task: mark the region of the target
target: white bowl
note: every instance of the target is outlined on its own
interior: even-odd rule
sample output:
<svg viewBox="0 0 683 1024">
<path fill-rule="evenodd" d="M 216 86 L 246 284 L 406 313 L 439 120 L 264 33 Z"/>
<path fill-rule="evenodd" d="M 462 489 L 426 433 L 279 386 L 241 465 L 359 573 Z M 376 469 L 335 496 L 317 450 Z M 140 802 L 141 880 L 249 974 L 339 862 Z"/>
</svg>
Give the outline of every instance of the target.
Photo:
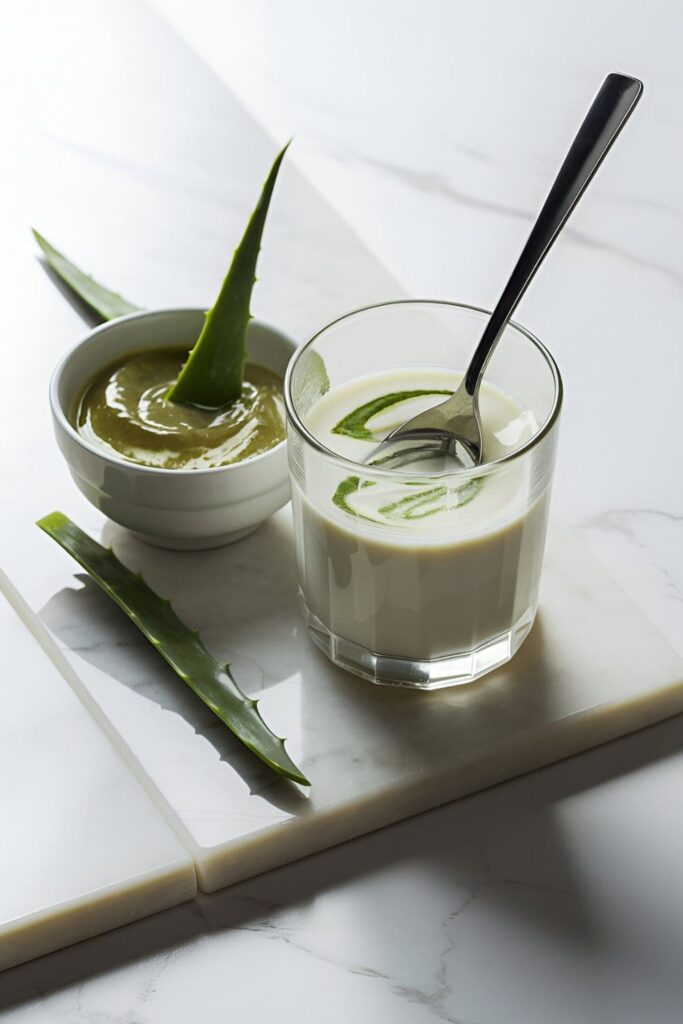
<svg viewBox="0 0 683 1024">
<path fill-rule="evenodd" d="M 178 549 L 197 549 L 214 547 L 243 538 L 289 500 L 289 482 L 285 442 L 258 456 L 233 465 L 201 470 L 184 470 L 147 467 L 116 458 L 84 440 L 73 427 L 68 417 L 83 387 L 101 369 L 126 353 L 141 349 L 154 349 L 185 342 L 191 347 L 203 327 L 205 312 L 200 308 L 182 308 L 138 312 L 97 327 L 67 353 L 54 372 L 50 387 L 50 400 L 57 441 L 76 484 L 89 501 L 110 518 L 155 545 Z M 294 342 L 280 331 L 258 320 L 251 320 L 247 332 L 247 347 L 249 358 L 283 375 L 296 346 Z"/>
</svg>

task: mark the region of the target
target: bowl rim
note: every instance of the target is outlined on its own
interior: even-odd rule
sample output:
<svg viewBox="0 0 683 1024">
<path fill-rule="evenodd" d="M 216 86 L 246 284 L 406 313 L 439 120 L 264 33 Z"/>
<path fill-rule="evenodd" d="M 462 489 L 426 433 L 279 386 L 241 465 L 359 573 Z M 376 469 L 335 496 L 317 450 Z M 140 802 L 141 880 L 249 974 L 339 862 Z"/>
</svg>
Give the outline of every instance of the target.
<svg viewBox="0 0 683 1024">
<path fill-rule="evenodd" d="M 286 447 L 286 437 L 276 445 L 266 451 L 247 459 L 227 465 L 197 469 L 185 469 L 148 466 L 115 456 L 86 441 L 71 424 L 59 398 L 59 386 L 66 367 L 92 338 L 124 323 L 167 315 L 195 314 L 205 316 L 207 311 L 204 306 L 180 306 L 176 307 L 161 307 L 136 311 L 104 322 L 91 329 L 65 352 L 52 372 L 49 385 L 49 398 L 52 414 L 59 428 L 73 441 L 84 450 L 115 466 L 128 470 L 135 474 L 148 474 L 175 479 L 188 479 L 223 474 L 250 466 L 272 457 Z M 297 343 L 280 328 L 258 317 L 250 317 L 249 322 L 263 327 L 290 348 L 290 361 L 297 350 Z"/>
<path fill-rule="evenodd" d="M 490 317 L 492 311 L 472 304 L 450 300 L 423 298 L 406 298 L 382 301 L 359 307 L 337 317 L 318 330 L 298 347 L 288 365 L 284 382 L 284 398 L 288 422 L 303 441 L 321 455 L 350 473 L 357 472 L 360 465 L 368 474 L 384 479 L 396 479 L 402 477 L 416 477 L 416 472 L 384 469 L 354 462 L 326 447 L 304 424 L 295 406 L 291 391 L 292 378 L 299 361 L 314 342 L 324 333 L 338 324 L 366 313 L 370 313 L 390 307 L 411 306 L 432 306 L 453 308 Z M 547 437 L 558 422 L 564 399 L 564 389 L 562 377 L 556 361 L 546 346 L 530 331 L 520 323 L 511 319 L 506 326 L 512 328 L 522 335 L 538 350 L 550 369 L 554 384 L 553 404 L 545 423 L 526 443 L 505 456 L 468 469 L 449 470 L 443 473 L 431 475 L 430 479 L 450 477 L 457 473 L 457 478 L 464 481 L 495 471 L 524 457 Z"/>
</svg>

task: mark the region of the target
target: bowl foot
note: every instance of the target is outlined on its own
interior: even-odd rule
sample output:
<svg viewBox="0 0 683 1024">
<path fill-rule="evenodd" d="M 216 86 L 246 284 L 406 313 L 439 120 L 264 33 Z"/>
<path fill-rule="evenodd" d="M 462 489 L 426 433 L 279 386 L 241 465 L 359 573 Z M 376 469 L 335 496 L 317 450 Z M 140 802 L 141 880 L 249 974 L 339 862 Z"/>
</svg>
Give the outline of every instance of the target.
<svg viewBox="0 0 683 1024">
<path fill-rule="evenodd" d="M 149 535 L 135 531 L 130 531 L 137 538 L 152 546 L 165 549 L 187 551 L 205 550 L 222 547 L 240 540 L 254 532 L 262 524 L 257 524 L 241 530 L 211 537 L 187 538 L 162 537 Z"/>
</svg>

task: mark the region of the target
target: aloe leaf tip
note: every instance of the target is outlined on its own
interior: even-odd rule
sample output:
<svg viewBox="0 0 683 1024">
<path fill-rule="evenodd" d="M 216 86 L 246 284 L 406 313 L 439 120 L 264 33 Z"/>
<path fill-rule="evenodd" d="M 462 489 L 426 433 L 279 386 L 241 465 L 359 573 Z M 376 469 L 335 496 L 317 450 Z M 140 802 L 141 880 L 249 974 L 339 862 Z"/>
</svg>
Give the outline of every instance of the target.
<svg viewBox="0 0 683 1024">
<path fill-rule="evenodd" d="M 291 139 L 276 156 L 238 246 L 234 251 L 231 263 L 215 303 L 207 313 L 202 330 L 178 378 L 167 394 L 167 400 L 214 408 L 219 408 L 239 398 L 242 388 L 244 365 L 246 358 L 246 330 L 252 315 L 250 309 L 251 295 L 256 279 L 256 267 L 266 220 L 273 192 L 283 158 L 290 144 Z"/>
</svg>

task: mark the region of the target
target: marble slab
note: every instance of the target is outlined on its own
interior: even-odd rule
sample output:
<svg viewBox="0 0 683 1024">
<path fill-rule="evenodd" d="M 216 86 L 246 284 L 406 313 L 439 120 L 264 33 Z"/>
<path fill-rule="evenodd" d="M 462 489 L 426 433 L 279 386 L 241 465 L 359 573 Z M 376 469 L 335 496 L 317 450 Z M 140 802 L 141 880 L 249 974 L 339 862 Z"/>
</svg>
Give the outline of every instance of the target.
<svg viewBox="0 0 683 1024">
<path fill-rule="evenodd" d="M 623 733 L 680 710 L 681 664 L 640 613 L 564 533 L 551 541 L 540 621 L 513 666 L 468 689 L 447 694 L 392 694 L 334 670 L 308 642 L 295 607 L 289 512 L 282 512 L 249 540 L 219 552 L 179 555 L 144 547 L 104 521 L 74 490 L 52 440 L 45 395 L 48 375 L 62 351 L 84 331 L 82 323 L 36 260 L 28 229 L 31 221 L 80 262 L 140 304 L 210 302 L 251 200 L 276 147 L 235 99 L 143 5 L 108 3 L 61 8 L 52 17 L 64 46 L 55 49 L 49 24 L 35 41 L 18 88 L 20 122 L 6 124 L 13 199 L 4 223 L 6 243 L 14 256 L 5 276 L 14 300 L 3 308 L 5 334 L 21 344 L 0 346 L 0 370 L 14 385 L 5 390 L 0 416 L 0 469 L 7 499 L 0 507 L 0 561 L 69 661 L 72 685 L 86 693 L 120 749 L 196 864 L 201 889 L 208 891 Z M 200 628 L 216 653 L 230 660 L 244 689 L 262 696 L 264 712 L 314 781 L 311 796 L 268 774 L 176 679 L 115 607 L 83 577 L 74 583 L 74 565 L 31 522 L 57 506 L 96 536 L 103 536 L 130 565 L 142 568 L 152 585 L 173 599 L 180 614 Z M 262 258 L 253 311 L 301 338 L 349 307 L 401 295 L 397 282 L 291 165 L 283 169 Z M 133 19 L 136 33 L 154 39 L 154 74 L 144 53 L 129 46 Z M 104 45 L 81 45 L 95 37 Z"/>
<path fill-rule="evenodd" d="M 0 742 L 0 789 L 2 796 L 2 829 L 0 848 L 0 970 L 191 899 L 197 891 L 193 863 L 177 836 L 58 670 L 55 661 L 63 661 L 57 650 L 54 662 L 10 604 L 10 600 L 31 623 L 32 617 L 4 574 L 0 573 L 0 636 L 2 643 Z M 48 649 L 54 645 L 44 630 L 41 639 Z"/>
<path fill-rule="evenodd" d="M 180 834 L 195 863 L 200 890 L 209 892 L 357 835 L 581 751 L 683 710 L 683 660 L 566 529 L 554 528 L 549 542 L 539 618 L 522 649 L 511 664 L 471 685 L 435 693 L 409 693 L 374 686 L 333 667 L 309 640 L 296 605 L 290 513 L 286 508 L 244 542 L 211 552 L 179 553 L 153 549 L 107 523 L 102 536 L 128 565 L 141 570 L 154 589 L 171 599 L 183 619 L 199 628 L 215 655 L 230 662 L 239 684 L 260 699 L 261 712 L 277 733 L 287 737 L 290 752 L 313 783 L 310 793 L 278 778 L 238 744 L 217 719 L 188 692 L 120 612 L 82 574 L 75 583 L 69 558 L 45 537 L 39 577 L 21 573 L 21 587 L 84 684 L 156 790 L 159 806 L 176 816 Z"/>
</svg>

